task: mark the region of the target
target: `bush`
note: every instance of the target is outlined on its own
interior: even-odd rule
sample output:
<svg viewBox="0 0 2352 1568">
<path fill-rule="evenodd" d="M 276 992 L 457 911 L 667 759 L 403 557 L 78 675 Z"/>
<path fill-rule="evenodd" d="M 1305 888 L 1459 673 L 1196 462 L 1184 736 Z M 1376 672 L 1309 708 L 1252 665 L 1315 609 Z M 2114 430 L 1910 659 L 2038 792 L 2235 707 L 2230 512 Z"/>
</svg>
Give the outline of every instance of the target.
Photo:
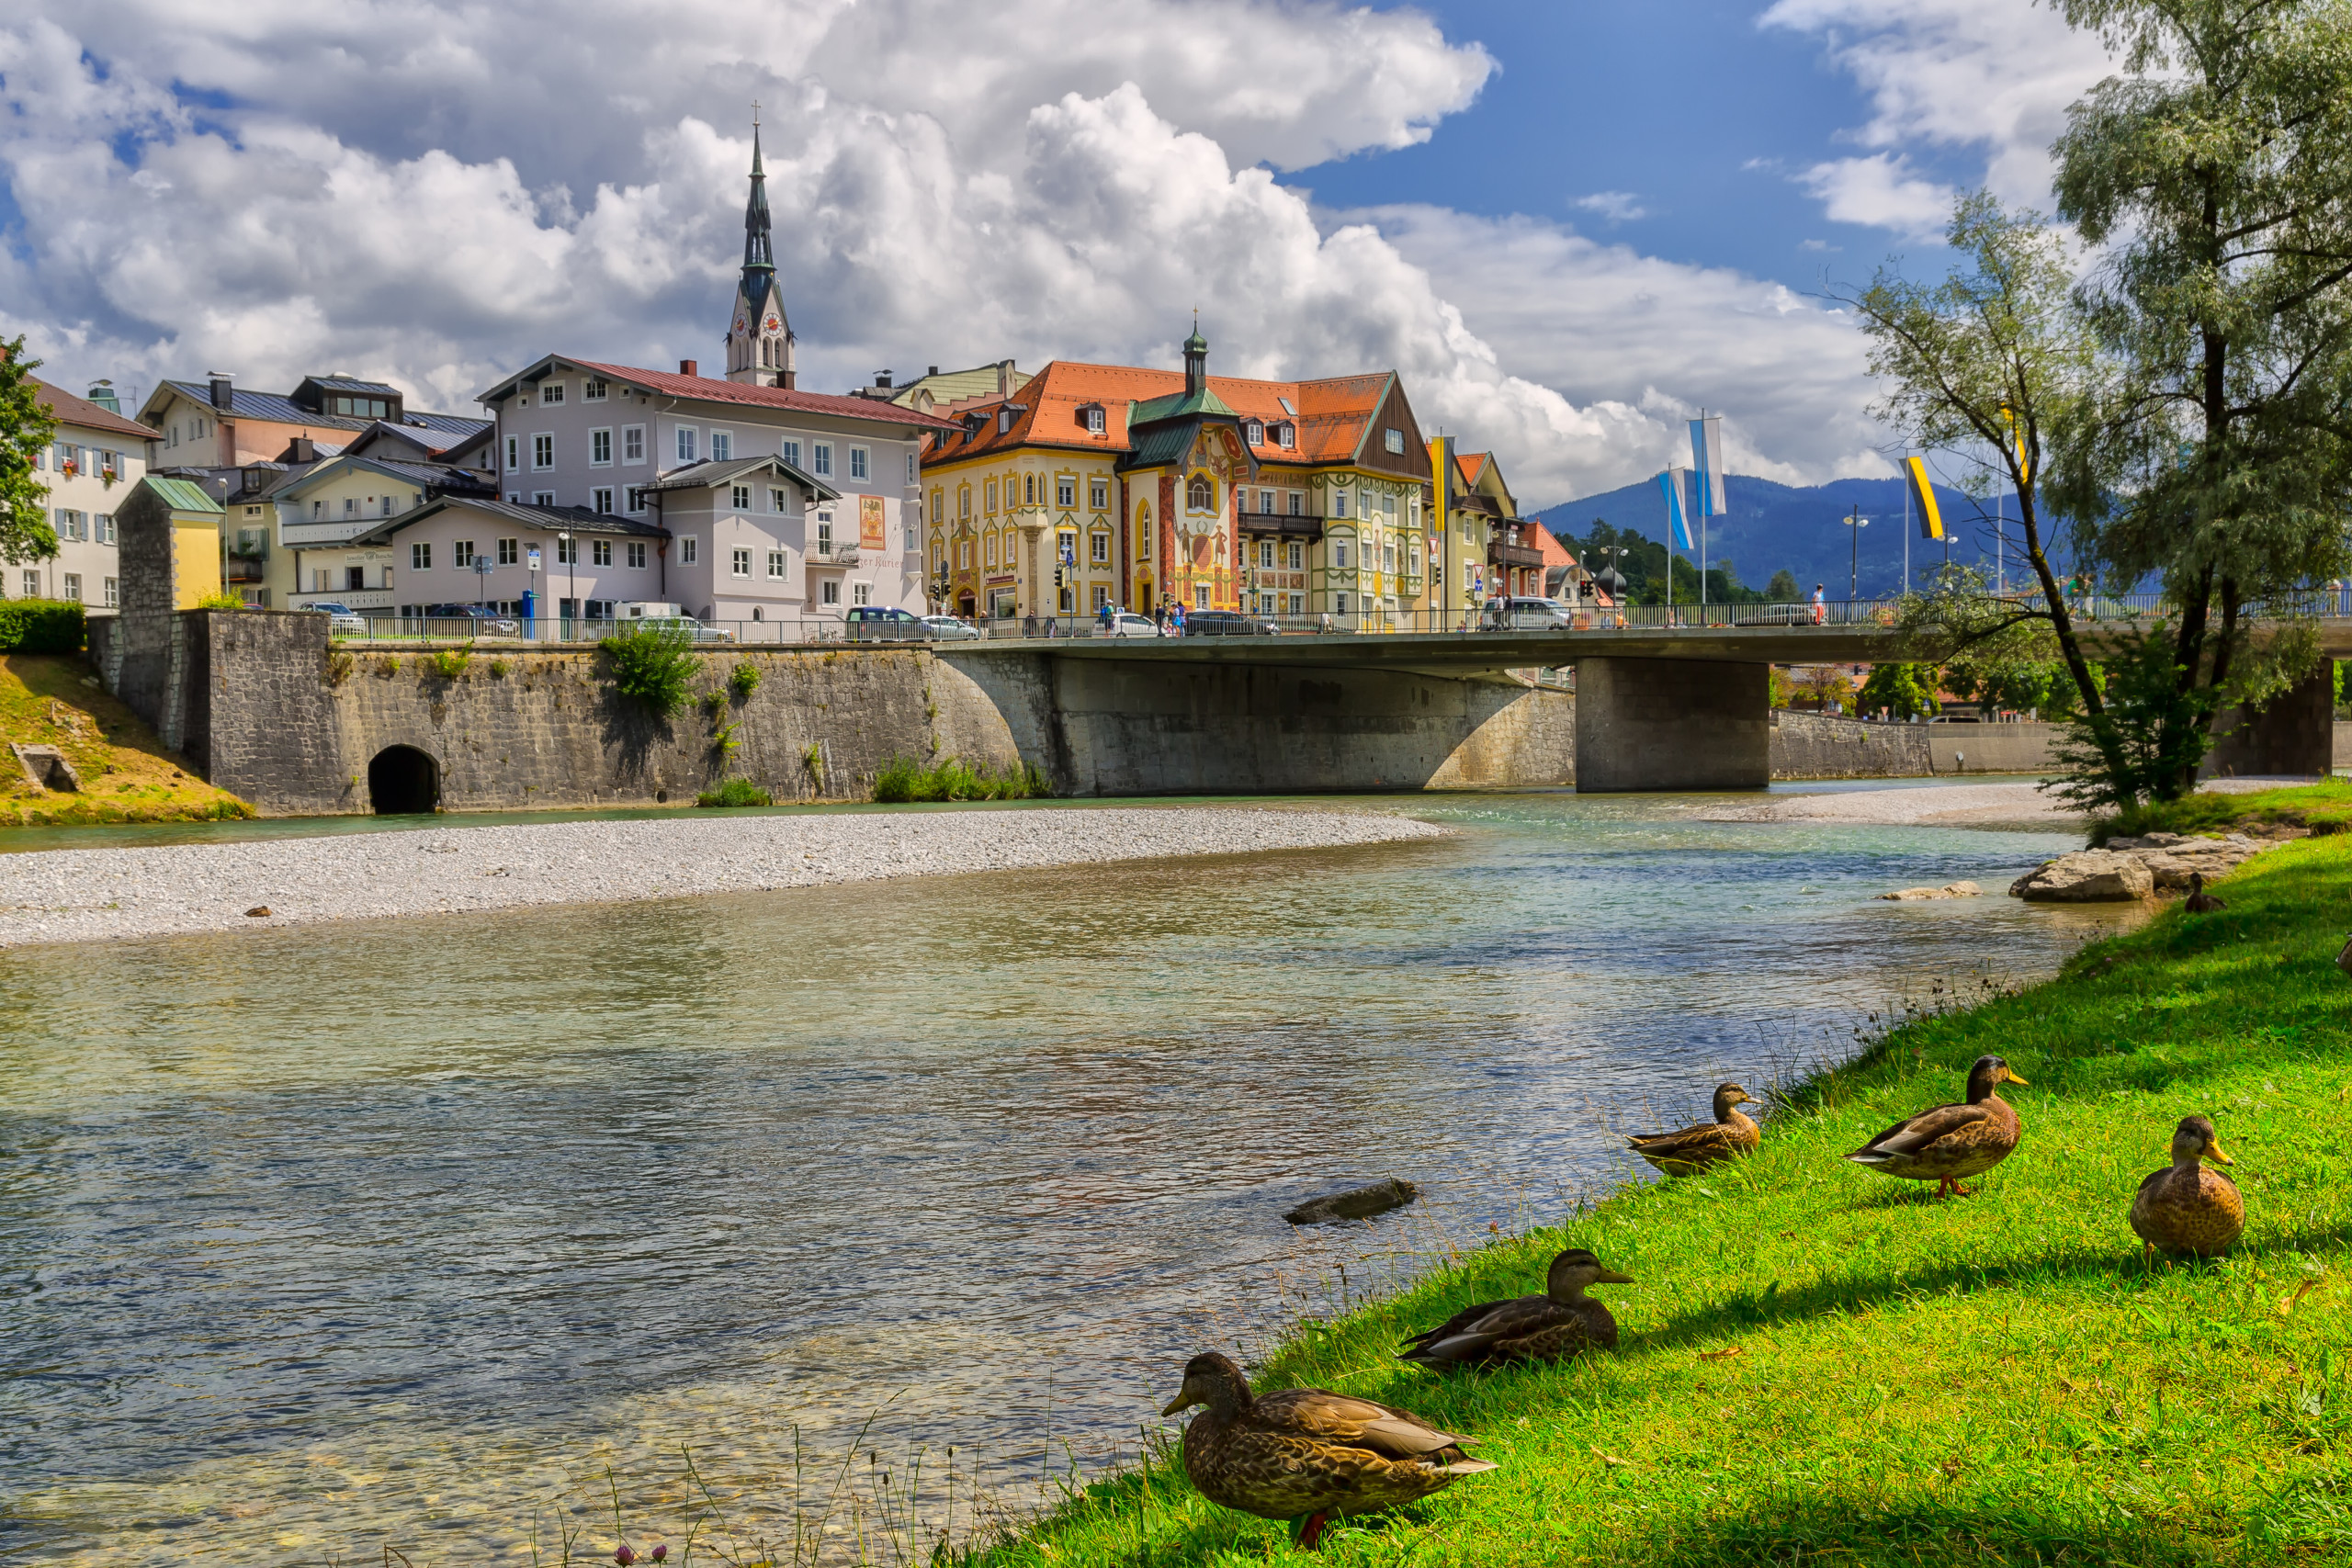
<svg viewBox="0 0 2352 1568">
<path fill-rule="evenodd" d="M 224 591 L 199 597 L 192 608 L 210 610 L 243 610 L 247 607 L 239 594 Z"/>
<path fill-rule="evenodd" d="M 446 681 L 454 682 L 463 674 L 470 661 L 470 650 L 463 649 L 435 650 L 426 657 L 426 661 L 433 672 Z"/>
<path fill-rule="evenodd" d="M 715 789 L 703 791 L 697 795 L 695 805 L 701 807 L 738 807 L 772 806 L 774 799 L 769 792 L 749 779 L 737 776 L 726 779 Z"/>
<path fill-rule="evenodd" d="M 649 623 L 601 639 L 599 647 L 608 660 L 616 691 L 637 703 L 656 718 L 666 719 L 679 713 L 690 702 L 690 688 L 699 665 L 689 632 L 680 626 L 660 623 Z"/>
<path fill-rule="evenodd" d="M 25 599 L 0 601 L 0 652 L 74 654 L 83 651 L 86 619 L 84 606 L 78 602 Z"/>
<path fill-rule="evenodd" d="M 1887 709 L 1898 719 L 1932 716 L 1939 710 L 1935 693 L 1936 672 L 1933 665 L 1891 662 L 1874 664 L 1855 702 L 1860 715 L 1873 715 Z"/>
<path fill-rule="evenodd" d="M 746 699 L 761 683 L 763 672 L 755 663 L 747 660 L 737 662 L 729 676 L 727 687 L 738 700 Z"/>
<path fill-rule="evenodd" d="M 1035 798 L 1049 797 L 1051 791 L 1045 775 L 1024 761 L 1016 771 L 1001 773 L 988 768 L 974 769 L 951 756 L 942 757 L 928 767 L 905 756 L 897 757 L 876 776 L 873 798 L 883 803 L 904 803 Z"/>
</svg>

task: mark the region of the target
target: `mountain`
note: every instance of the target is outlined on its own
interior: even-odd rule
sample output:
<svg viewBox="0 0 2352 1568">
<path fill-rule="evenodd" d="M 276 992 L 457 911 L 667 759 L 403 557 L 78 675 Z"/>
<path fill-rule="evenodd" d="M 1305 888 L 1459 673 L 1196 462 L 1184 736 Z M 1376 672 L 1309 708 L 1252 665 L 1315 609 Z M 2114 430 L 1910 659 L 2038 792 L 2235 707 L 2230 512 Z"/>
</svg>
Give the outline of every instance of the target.
<svg viewBox="0 0 2352 1568">
<path fill-rule="evenodd" d="M 1777 570 L 1790 570 L 1807 596 L 1815 582 L 1824 583 L 1830 598 L 1844 598 L 1857 575 L 1861 598 L 1893 596 L 1903 582 L 1907 490 L 1902 479 L 1841 479 L 1813 487 L 1792 487 L 1757 477 L 1732 475 L 1725 478 L 1728 515 L 1710 520 L 1707 541 L 1710 568 L 1730 561 L 1741 584 L 1761 589 Z M 1562 539 L 1588 535 L 1596 519 L 1660 542 L 1667 536 L 1665 499 L 1655 479 L 1544 509 L 1533 514 Z M 1957 490 L 1939 486 L 1936 492 L 1954 562 L 1981 564 L 1989 574 L 1994 569 L 1993 500 L 1980 504 Z M 1915 514 L 1907 531 L 1913 581 L 1946 558 L 1946 545 L 1921 538 Z M 1997 502 L 2010 520 L 2010 545 L 2016 545 L 2015 497 L 2002 496 Z M 1858 507 L 1867 525 L 1856 537 L 1844 520 Z M 2005 562 L 2012 584 L 2023 567 L 2013 547 Z"/>
</svg>

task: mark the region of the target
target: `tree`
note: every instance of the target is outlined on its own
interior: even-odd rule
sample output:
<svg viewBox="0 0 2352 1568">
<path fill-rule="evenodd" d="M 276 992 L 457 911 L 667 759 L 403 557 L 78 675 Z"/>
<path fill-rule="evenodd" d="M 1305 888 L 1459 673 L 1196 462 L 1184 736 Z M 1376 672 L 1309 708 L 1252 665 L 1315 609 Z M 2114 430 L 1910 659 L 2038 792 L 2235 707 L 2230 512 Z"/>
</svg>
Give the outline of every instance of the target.
<svg viewBox="0 0 2352 1568">
<path fill-rule="evenodd" d="M 1873 665 L 1856 699 L 1858 712 L 1867 715 L 1886 711 L 1898 719 L 1928 716 L 1939 712 L 1935 666 L 1924 663 L 1885 662 Z"/>
<path fill-rule="evenodd" d="M 2160 798 L 2189 789 L 2214 716 L 2231 702 L 2259 702 L 2315 667 L 2318 649 L 2307 628 L 2256 649 L 2245 636 L 2252 607 L 2286 615 L 2293 590 L 2346 574 L 2345 497 L 2352 479 L 2352 9 L 2315 0 L 2061 0 L 2070 24 L 2098 30 L 2126 64 L 2075 105 L 2055 152 L 2058 209 L 2090 245 L 2113 247 L 2079 295 L 2112 371 L 2078 440 L 2068 442 L 2053 486 L 2080 520 L 2086 554 L 2127 582 L 2158 572 L 2177 616 L 2168 660 L 2138 649 L 2122 665 L 2137 722 L 2197 728 L 2136 742 L 2130 761 Z M 2168 679 L 2178 688 L 2166 701 L 2142 687 Z"/>
<path fill-rule="evenodd" d="M 1783 604 L 1798 602 L 1804 596 L 1794 575 L 1785 568 L 1775 572 L 1770 580 L 1765 591 L 1765 597 L 1768 602 Z"/>
<path fill-rule="evenodd" d="M 49 489 L 38 479 L 35 460 L 54 437 L 56 423 L 29 373 L 41 362 L 24 357 L 24 338 L 0 342 L 0 559 L 11 564 L 56 557 L 59 544 L 43 506 Z"/>
</svg>

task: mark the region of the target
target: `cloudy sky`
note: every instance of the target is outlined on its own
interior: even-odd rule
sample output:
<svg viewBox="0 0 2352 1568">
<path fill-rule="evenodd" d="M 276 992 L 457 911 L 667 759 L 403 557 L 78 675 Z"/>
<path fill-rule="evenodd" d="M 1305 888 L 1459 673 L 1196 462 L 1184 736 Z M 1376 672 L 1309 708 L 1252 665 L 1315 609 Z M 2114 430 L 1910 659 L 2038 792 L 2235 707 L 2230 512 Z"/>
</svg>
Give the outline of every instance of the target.
<svg viewBox="0 0 2352 1568">
<path fill-rule="evenodd" d="M 888 368 L 1067 357 L 1171 365 L 1197 304 L 1219 371 L 1294 376 L 1398 368 L 1425 423 L 1498 451 L 1523 505 L 1536 507 L 1644 477 L 1678 450 L 1679 419 L 1702 405 L 1724 412 L 1736 469 L 1794 482 L 1886 470 L 1856 333 L 1822 296 L 1896 255 L 1915 273 L 1941 266 L 1936 236 L 1955 188 L 1987 181 L 2010 199 L 2047 205 L 2046 145 L 2106 58 L 2031 0 L 1487 0 L 1354 6 L 1305 0 L 1028 0 L 1012 9 L 919 0 L 30 0 L 0 21 L 0 335 L 27 334 L 52 378 L 76 390 L 100 375 L 143 394 L 158 378 L 221 370 L 272 389 L 327 369 L 382 378 L 452 412 L 504 372 L 547 351 L 654 366 L 718 358 L 741 229 L 752 100 L 762 102 L 777 246 L 807 386 L 837 390 Z"/>
</svg>

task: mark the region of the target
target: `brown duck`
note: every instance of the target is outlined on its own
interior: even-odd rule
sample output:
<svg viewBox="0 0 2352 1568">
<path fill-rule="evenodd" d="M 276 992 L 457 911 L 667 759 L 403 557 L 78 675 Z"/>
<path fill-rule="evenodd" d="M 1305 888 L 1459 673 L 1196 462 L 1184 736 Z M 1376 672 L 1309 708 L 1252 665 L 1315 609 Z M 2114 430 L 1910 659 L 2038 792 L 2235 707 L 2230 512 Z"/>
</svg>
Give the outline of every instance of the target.
<svg viewBox="0 0 2352 1568">
<path fill-rule="evenodd" d="M 1292 1389 L 1254 1397 L 1240 1369 L 1221 1354 L 1205 1353 L 1188 1361 L 1181 1391 L 1161 1413 L 1169 1416 L 1195 1404 L 1206 1408 L 1187 1426 L 1182 1441 L 1183 1467 L 1196 1487 L 1216 1504 L 1267 1518 L 1297 1521 L 1296 1541 L 1311 1551 L 1330 1517 L 1390 1508 L 1442 1491 L 1459 1476 L 1498 1468 L 1464 1451 L 1470 1439 L 1439 1431 L 1405 1410 L 1317 1389 Z"/>
<path fill-rule="evenodd" d="M 2129 1213 L 2132 1228 L 2144 1241 L 2143 1255 L 2152 1264 L 2156 1251 L 2198 1257 L 2214 1257 L 2229 1249 L 2245 1225 L 2243 1197 L 2230 1178 L 2200 1162 L 2234 1164 L 2219 1145 L 2217 1133 L 2208 1117 L 2194 1115 L 2180 1120 L 2171 1140 L 2171 1166 L 2148 1175 L 2140 1185 Z"/>
<path fill-rule="evenodd" d="M 1756 1103 L 1739 1084 L 1725 1082 L 1714 1090 L 1712 1122 L 1699 1122 L 1674 1132 L 1631 1135 L 1629 1145 L 1639 1156 L 1668 1177 L 1689 1175 L 1755 1150 L 1760 1144 L 1760 1130 L 1756 1122 L 1735 1108 L 1740 1103 Z"/>
<path fill-rule="evenodd" d="M 2024 1084 L 2000 1056 L 1981 1056 L 1969 1071 L 1966 1103 L 1936 1106 L 1896 1123 L 1844 1158 L 1894 1177 L 1939 1182 L 1938 1194 L 1970 1195 L 1960 1180 L 1992 1168 L 2014 1151 L 2021 1138 L 2021 1125 L 2016 1111 L 1998 1096 L 1997 1088 L 2004 1083 Z"/>
<path fill-rule="evenodd" d="M 1549 1266 L 1545 1293 L 1479 1303 L 1464 1309 L 1441 1325 L 1413 1337 L 1399 1353 L 1404 1359 L 1435 1367 L 1569 1359 L 1588 1349 L 1615 1348 L 1619 1338 L 1617 1325 L 1607 1308 L 1584 1293 L 1594 1283 L 1634 1284 L 1634 1279 L 1606 1267 L 1589 1249 L 1574 1248 L 1561 1252 Z"/>
<path fill-rule="evenodd" d="M 2183 908 L 2190 913 L 2209 913 L 2220 911 L 2228 908 L 2225 901 L 2204 891 L 2204 878 L 2202 872 L 2191 872 L 2189 890 Z"/>
</svg>

